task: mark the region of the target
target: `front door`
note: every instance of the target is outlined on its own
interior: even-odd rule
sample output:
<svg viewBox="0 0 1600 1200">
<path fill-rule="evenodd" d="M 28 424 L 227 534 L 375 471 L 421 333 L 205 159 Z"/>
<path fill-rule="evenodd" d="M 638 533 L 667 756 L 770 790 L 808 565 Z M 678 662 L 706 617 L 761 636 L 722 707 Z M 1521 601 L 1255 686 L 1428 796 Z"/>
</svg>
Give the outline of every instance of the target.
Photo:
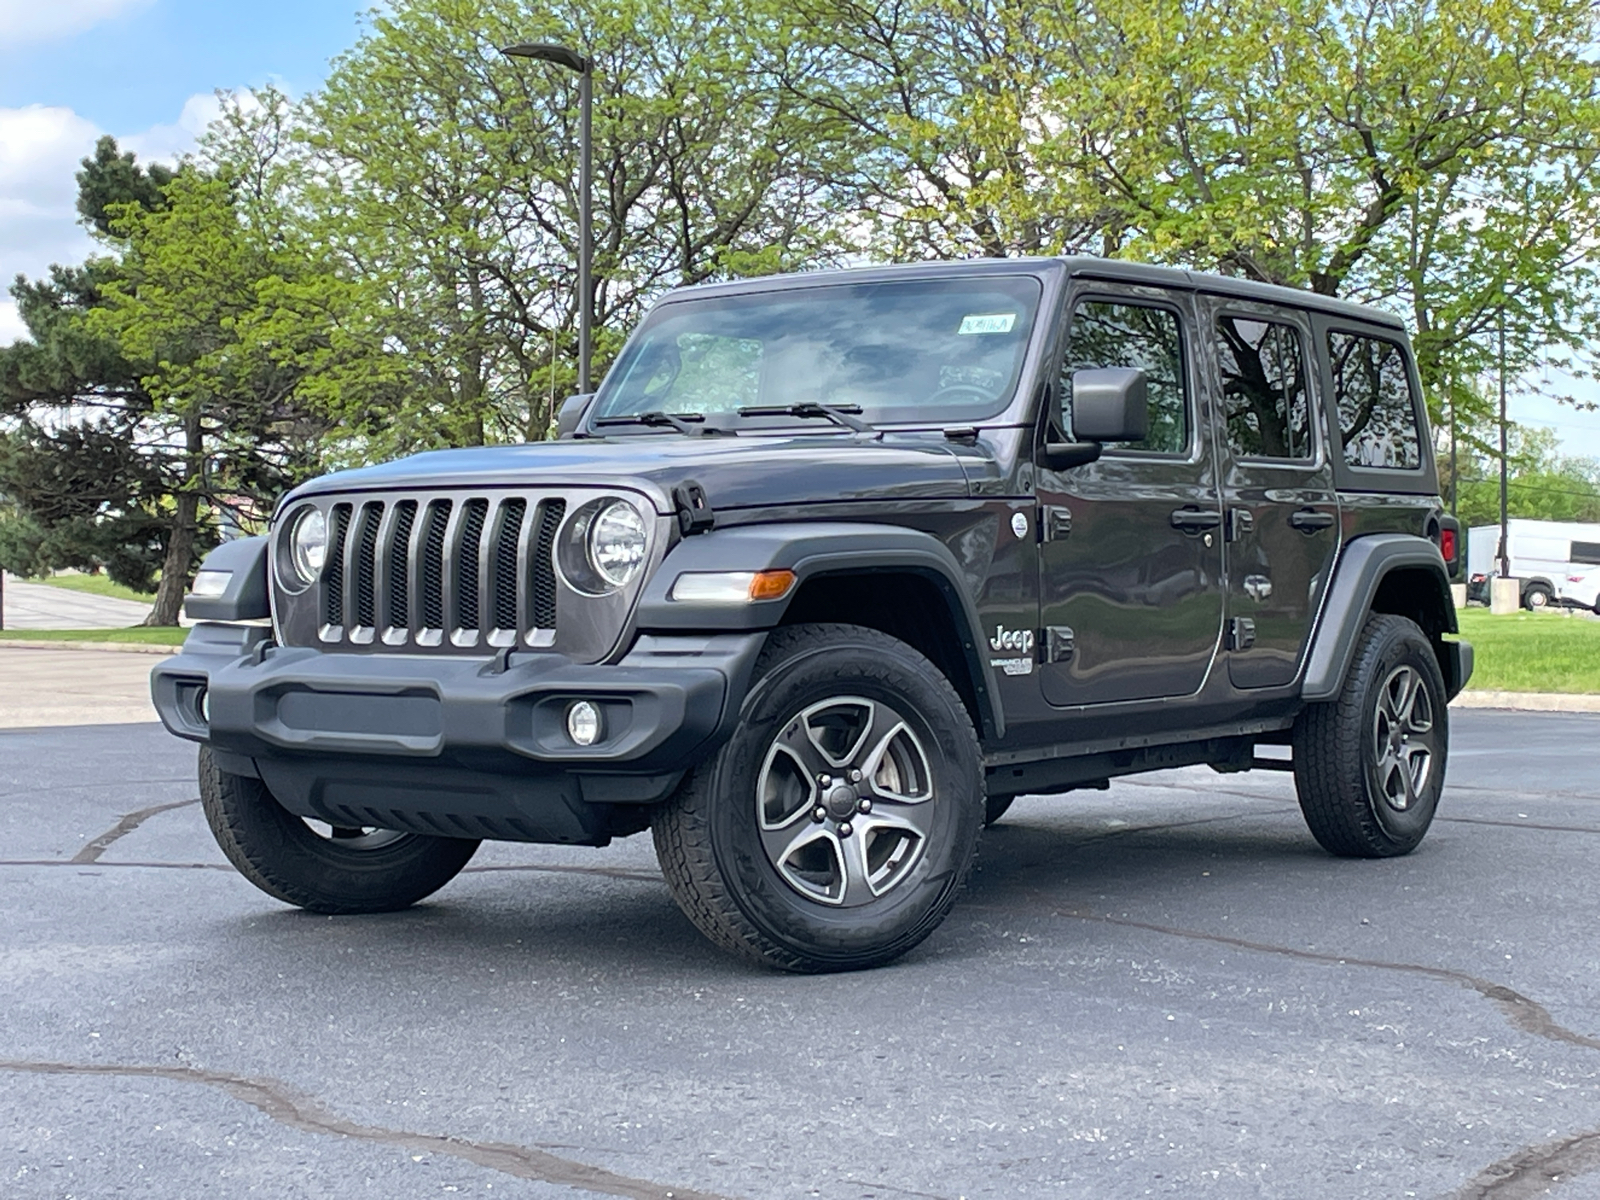
<svg viewBox="0 0 1600 1200">
<path fill-rule="evenodd" d="M 1192 297 L 1149 289 L 1094 286 L 1073 299 L 1048 422 L 1047 441 L 1071 437 L 1071 375 L 1081 368 L 1138 367 L 1148 376 L 1150 433 L 1142 443 L 1109 445 L 1097 462 L 1060 471 L 1040 469 L 1038 486 L 1042 633 L 1037 651 L 1043 695 L 1051 705 L 1065 706 L 1188 695 L 1199 690 L 1215 657 L 1223 617 L 1221 504 L 1210 442 L 1198 420 Z"/>
<path fill-rule="evenodd" d="M 1199 300 L 1211 361 L 1205 374 L 1219 390 L 1214 403 L 1224 431 L 1223 492 L 1227 557 L 1227 626 L 1225 636 L 1229 676 L 1234 686 L 1244 689 L 1286 685 L 1294 680 L 1340 539 L 1337 497 L 1310 387 L 1310 326 L 1299 313 L 1269 306 L 1204 296 Z"/>
</svg>

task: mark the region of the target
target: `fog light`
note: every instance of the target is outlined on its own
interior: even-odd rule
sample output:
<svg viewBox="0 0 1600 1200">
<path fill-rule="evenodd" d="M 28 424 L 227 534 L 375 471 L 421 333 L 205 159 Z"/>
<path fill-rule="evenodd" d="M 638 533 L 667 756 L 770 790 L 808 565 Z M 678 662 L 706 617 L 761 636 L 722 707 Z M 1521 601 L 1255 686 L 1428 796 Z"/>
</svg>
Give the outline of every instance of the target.
<svg viewBox="0 0 1600 1200">
<path fill-rule="evenodd" d="M 208 727 L 210 723 L 209 700 L 209 688 L 201 688 L 197 700 L 197 709 L 202 720 Z"/>
<path fill-rule="evenodd" d="M 589 747 L 599 740 L 601 732 L 601 717 L 598 709 L 592 702 L 581 700 L 572 704 L 568 709 L 566 715 L 566 730 L 571 741 L 581 747 Z"/>
</svg>

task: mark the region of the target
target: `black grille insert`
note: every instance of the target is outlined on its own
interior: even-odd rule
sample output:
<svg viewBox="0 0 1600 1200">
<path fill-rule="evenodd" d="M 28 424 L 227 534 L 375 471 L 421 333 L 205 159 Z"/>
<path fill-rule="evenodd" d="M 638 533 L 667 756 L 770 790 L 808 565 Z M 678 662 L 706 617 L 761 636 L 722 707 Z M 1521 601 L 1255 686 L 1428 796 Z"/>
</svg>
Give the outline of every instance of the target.
<svg viewBox="0 0 1600 1200">
<path fill-rule="evenodd" d="M 456 554 L 456 576 L 457 582 L 456 627 L 465 630 L 475 630 L 480 628 L 480 566 L 481 540 L 488 509 L 488 500 L 476 498 L 466 502 Z"/>
<path fill-rule="evenodd" d="M 388 555 L 388 595 L 389 605 L 388 624 L 395 629 L 407 629 L 410 622 L 409 589 L 410 539 L 417 511 L 417 501 L 405 500 L 397 506 Z"/>
</svg>

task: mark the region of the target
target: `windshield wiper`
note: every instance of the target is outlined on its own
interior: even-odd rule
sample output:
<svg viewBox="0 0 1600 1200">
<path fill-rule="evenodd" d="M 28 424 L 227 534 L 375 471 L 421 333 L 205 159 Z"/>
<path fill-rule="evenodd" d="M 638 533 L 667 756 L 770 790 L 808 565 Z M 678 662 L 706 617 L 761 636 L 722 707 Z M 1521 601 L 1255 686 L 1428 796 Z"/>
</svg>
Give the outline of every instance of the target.
<svg viewBox="0 0 1600 1200">
<path fill-rule="evenodd" d="M 598 418 L 592 422 L 594 427 L 616 426 L 637 424 L 652 427 L 671 427 L 683 435 L 704 436 L 713 435 L 723 432 L 714 427 L 705 425 L 705 416 L 700 413 L 669 413 L 657 410 L 639 414 L 617 415 Z"/>
<path fill-rule="evenodd" d="M 802 402 L 788 405 L 740 407 L 737 411 L 741 417 L 757 417 L 788 416 L 802 418 L 824 418 L 836 424 L 860 433 L 878 433 L 876 429 L 865 421 L 851 415 L 863 411 L 858 403 L 834 406 L 813 402 Z"/>
</svg>

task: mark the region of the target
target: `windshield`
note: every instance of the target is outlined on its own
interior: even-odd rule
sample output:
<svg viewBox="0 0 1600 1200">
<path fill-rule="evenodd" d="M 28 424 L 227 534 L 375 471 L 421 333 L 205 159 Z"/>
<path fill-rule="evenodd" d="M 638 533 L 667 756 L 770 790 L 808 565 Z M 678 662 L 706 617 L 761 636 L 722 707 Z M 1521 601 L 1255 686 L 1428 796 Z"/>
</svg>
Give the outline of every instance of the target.
<svg viewBox="0 0 1600 1200">
<path fill-rule="evenodd" d="M 675 300 L 654 310 L 608 376 L 594 408 L 596 420 L 648 413 L 703 414 L 714 424 L 741 424 L 740 409 L 819 404 L 861 413 L 868 422 L 948 422 L 981 419 L 1003 410 L 1014 391 L 1041 294 L 1037 280 L 1017 276 L 817 286 L 701 300 Z"/>
</svg>

